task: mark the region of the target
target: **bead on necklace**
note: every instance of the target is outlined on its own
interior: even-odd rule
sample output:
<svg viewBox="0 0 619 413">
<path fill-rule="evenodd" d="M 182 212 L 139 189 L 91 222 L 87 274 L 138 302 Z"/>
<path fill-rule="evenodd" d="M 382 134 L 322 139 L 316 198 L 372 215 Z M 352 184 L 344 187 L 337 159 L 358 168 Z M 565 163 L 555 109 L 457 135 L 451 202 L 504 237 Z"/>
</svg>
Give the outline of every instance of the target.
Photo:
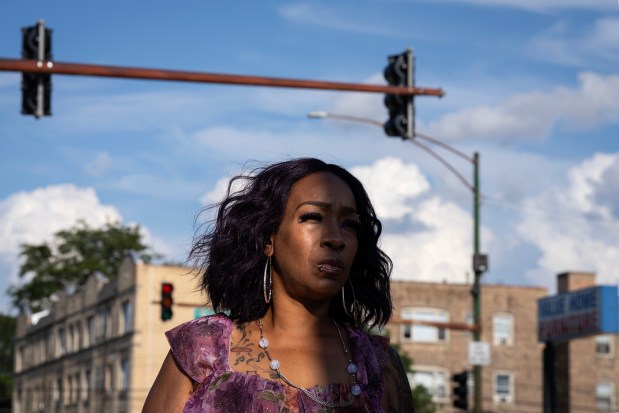
<svg viewBox="0 0 619 413">
<path fill-rule="evenodd" d="M 292 383 L 280 370 L 280 362 L 272 357 L 268 349 L 269 343 L 268 339 L 264 337 L 262 322 L 259 318 L 257 322 L 260 334 L 259 347 L 263 349 L 270 363 L 269 364 L 270 368 L 277 373 L 280 378 L 288 385 L 301 391 L 309 398 L 320 405 L 330 408 L 346 407 L 352 405 L 354 398 L 361 394 L 361 388 L 357 382 L 357 373 L 358 369 L 348 354 L 349 352 L 346 346 L 339 326 L 335 320 L 332 320 L 337 330 L 344 354 L 348 357 L 347 372 L 351 375 L 353 384 L 352 383 L 351 389 L 352 397 L 348 400 L 341 403 L 333 403 L 320 399 L 305 388 L 299 386 Z"/>
</svg>

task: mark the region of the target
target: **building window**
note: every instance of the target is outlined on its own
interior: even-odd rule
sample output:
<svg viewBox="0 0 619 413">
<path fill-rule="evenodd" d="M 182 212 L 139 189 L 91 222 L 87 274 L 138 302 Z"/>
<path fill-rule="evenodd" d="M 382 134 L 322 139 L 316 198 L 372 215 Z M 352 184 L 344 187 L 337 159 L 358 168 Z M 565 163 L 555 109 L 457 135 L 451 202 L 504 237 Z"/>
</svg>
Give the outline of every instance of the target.
<svg viewBox="0 0 619 413">
<path fill-rule="evenodd" d="M 95 342 L 100 342 L 105 338 L 105 334 L 107 329 L 107 312 L 105 308 L 99 308 L 96 315 L 95 338 Z"/>
<path fill-rule="evenodd" d="M 131 302 L 127 300 L 122 303 L 122 320 L 124 328 L 123 332 L 124 334 L 129 333 L 132 329 L 132 309 Z"/>
<path fill-rule="evenodd" d="M 84 401 L 88 400 L 91 386 L 92 386 L 92 373 L 90 369 L 86 369 L 84 379 L 84 385 L 82 390 L 81 399 Z"/>
<path fill-rule="evenodd" d="M 87 344 L 88 346 L 92 346 L 95 342 L 95 321 L 94 316 L 89 316 L 87 319 Z"/>
<path fill-rule="evenodd" d="M 62 380 L 59 376 L 56 380 L 53 396 L 53 400 L 56 405 L 59 405 L 63 388 L 62 387 Z"/>
<path fill-rule="evenodd" d="M 102 366 L 98 366 L 96 369 L 96 381 L 95 388 L 98 390 L 103 390 L 104 386 L 104 370 Z"/>
<path fill-rule="evenodd" d="M 72 376 L 70 375 L 69 374 L 68 381 L 68 400 L 69 404 L 73 404 L 74 402 L 75 391 L 76 385 Z"/>
<path fill-rule="evenodd" d="M 120 390 L 123 391 L 127 391 L 129 388 L 129 361 L 127 358 L 123 358 L 122 360 L 121 358 L 121 375 L 120 386 L 121 384 Z"/>
<path fill-rule="evenodd" d="M 104 320 L 103 333 L 105 338 L 113 337 L 112 336 L 112 326 L 111 309 L 108 307 L 106 307 L 104 313 Z"/>
<path fill-rule="evenodd" d="M 508 372 L 498 372 L 494 374 L 494 389 L 493 398 L 496 403 L 512 403 L 514 399 L 514 388 L 513 375 Z"/>
<path fill-rule="evenodd" d="M 434 402 L 443 402 L 448 401 L 449 396 L 448 391 L 448 379 L 447 381 L 448 374 L 446 370 L 436 367 L 421 367 L 415 366 L 413 374 L 409 374 L 409 380 L 410 384 L 413 389 L 417 386 L 421 385 L 425 387 L 432 395 Z"/>
<path fill-rule="evenodd" d="M 471 326 L 475 323 L 474 315 L 472 312 L 468 311 L 465 314 L 465 323 Z M 473 331 L 468 331 L 466 334 L 471 337 L 473 337 Z"/>
<path fill-rule="evenodd" d="M 58 342 L 59 354 L 57 355 L 61 356 L 65 354 L 66 352 L 66 340 L 64 327 L 58 330 Z"/>
<path fill-rule="evenodd" d="M 513 337 L 514 323 L 513 316 L 509 314 L 496 314 L 493 318 L 493 341 L 494 345 L 513 345 Z"/>
<path fill-rule="evenodd" d="M 83 348 L 82 341 L 82 327 L 81 322 L 77 323 L 76 323 L 75 327 L 76 337 L 75 350 L 77 351 L 82 349 Z"/>
<path fill-rule="evenodd" d="M 25 350 L 25 346 L 21 344 L 15 354 L 15 371 L 16 373 L 21 371 L 23 367 L 22 361 L 24 356 Z"/>
<path fill-rule="evenodd" d="M 613 410 L 614 405 L 614 384 L 610 382 L 605 382 L 603 383 L 598 383 L 596 387 L 596 402 L 598 410 L 604 411 L 604 412 Z"/>
<path fill-rule="evenodd" d="M 73 343 L 74 345 L 74 340 L 75 336 L 74 329 L 73 325 L 70 325 L 68 330 L 67 347 L 68 352 L 73 352 L 74 348 Z"/>
<path fill-rule="evenodd" d="M 613 356 L 613 335 L 598 335 L 595 337 L 596 349 L 596 353 L 599 355 Z"/>
<path fill-rule="evenodd" d="M 113 384 L 114 386 L 113 377 L 113 369 L 111 365 L 108 365 L 105 370 L 105 391 L 107 394 L 111 394 L 113 390 Z"/>
<path fill-rule="evenodd" d="M 416 324 L 404 324 L 402 327 L 402 339 L 417 342 L 430 342 L 428 343 L 445 342 L 447 339 L 446 329 Z M 407 320 L 412 320 L 432 322 L 448 322 L 449 316 L 447 312 L 441 309 L 423 308 L 406 308 L 402 310 L 402 319 Z"/>
</svg>

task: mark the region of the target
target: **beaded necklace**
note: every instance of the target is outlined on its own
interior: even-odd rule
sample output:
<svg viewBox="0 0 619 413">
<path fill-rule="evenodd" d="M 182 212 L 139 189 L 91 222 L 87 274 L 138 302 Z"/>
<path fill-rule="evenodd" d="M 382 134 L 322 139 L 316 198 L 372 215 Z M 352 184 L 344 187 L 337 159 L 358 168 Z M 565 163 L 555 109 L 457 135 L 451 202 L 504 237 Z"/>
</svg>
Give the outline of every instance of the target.
<svg viewBox="0 0 619 413">
<path fill-rule="evenodd" d="M 347 407 L 353 404 L 354 398 L 361 394 L 361 388 L 357 383 L 357 366 L 352 361 L 348 354 L 349 353 L 342 336 L 339 326 L 335 320 L 332 320 L 337 330 L 344 354 L 349 358 L 347 366 L 347 371 L 352 377 L 353 384 L 351 388 L 352 397 L 348 400 L 342 403 L 333 403 L 320 399 L 305 388 L 299 386 L 292 383 L 280 370 L 280 363 L 277 359 L 273 359 L 268 349 L 269 343 L 268 339 L 263 336 L 263 328 L 261 319 L 257 319 L 257 324 L 259 329 L 260 337 L 259 346 L 265 351 L 266 355 L 270 362 L 269 367 L 277 373 L 279 377 L 288 385 L 301 391 L 310 399 L 319 404 L 328 408 L 334 408 Z"/>
</svg>

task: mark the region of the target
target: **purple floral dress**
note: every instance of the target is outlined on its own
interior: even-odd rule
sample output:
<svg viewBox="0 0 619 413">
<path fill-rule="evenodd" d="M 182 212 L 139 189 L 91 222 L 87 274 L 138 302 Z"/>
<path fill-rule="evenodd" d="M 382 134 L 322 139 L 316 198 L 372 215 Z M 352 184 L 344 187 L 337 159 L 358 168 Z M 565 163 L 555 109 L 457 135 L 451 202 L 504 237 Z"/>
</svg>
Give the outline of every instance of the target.
<svg viewBox="0 0 619 413">
<path fill-rule="evenodd" d="M 348 328 L 353 362 L 358 366 L 357 380 L 362 389 L 361 395 L 355 398 L 353 404 L 348 407 L 329 409 L 316 403 L 300 391 L 280 382 L 232 370 L 229 364 L 230 337 L 234 327 L 233 322 L 223 314 L 199 318 L 180 325 L 166 333 L 173 355 L 183 371 L 198 384 L 184 407 L 183 413 L 277 413 L 338 413 L 353 412 L 382 413 L 381 401 L 383 393 L 383 370 L 387 364 L 388 340 L 383 337 L 369 335 L 361 330 Z M 335 403 L 341 403 L 351 399 L 350 384 L 331 384 L 307 389 L 323 400 Z"/>
</svg>

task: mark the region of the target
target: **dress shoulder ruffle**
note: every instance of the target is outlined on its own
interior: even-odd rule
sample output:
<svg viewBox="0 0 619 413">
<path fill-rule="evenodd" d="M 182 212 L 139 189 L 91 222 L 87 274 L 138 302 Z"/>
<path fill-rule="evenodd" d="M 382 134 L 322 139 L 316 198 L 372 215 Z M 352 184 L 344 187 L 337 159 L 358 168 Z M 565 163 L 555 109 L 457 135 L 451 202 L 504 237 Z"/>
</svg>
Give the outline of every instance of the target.
<svg viewBox="0 0 619 413">
<path fill-rule="evenodd" d="M 226 316 L 222 314 L 216 314 L 195 319 L 182 324 L 166 332 L 166 336 L 169 342 L 173 356 L 183 371 L 196 382 L 201 383 L 212 373 L 226 371 L 228 356 L 227 340 L 233 327 L 232 321 Z"/>
</svg>

